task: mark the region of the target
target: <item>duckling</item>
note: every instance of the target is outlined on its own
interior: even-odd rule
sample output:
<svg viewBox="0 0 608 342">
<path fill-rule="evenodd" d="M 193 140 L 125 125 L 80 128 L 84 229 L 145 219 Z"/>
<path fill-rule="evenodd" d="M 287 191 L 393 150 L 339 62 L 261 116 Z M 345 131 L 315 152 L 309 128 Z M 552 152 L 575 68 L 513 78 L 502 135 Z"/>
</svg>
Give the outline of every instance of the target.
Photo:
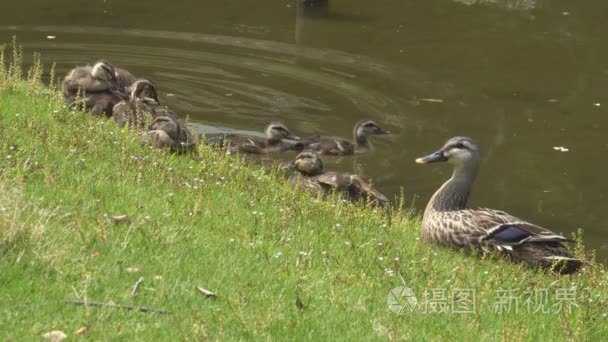
<svg viewBox="0 0 608 342">
<path fill-rule="evenodd" d="M 119 127 L 123 127 L 127 124 L 132 127 L 144 127 L 146 123 L 150 123 L 154 118 L 161 116 L 169 116 L 175 118 L 177 117 L 173 112 L 159 104 L 155 82 L 145 79 L 141 79 L 134 82 L 130 89 L 130 99 L 121 101 L 114 106 L 112 110 L 112 116 Z"/>
<path fill-rule="evenodd" d="M 66 99 L 77 97 L 79 91 L 83 92 L 82 97 L 89 93 L 103 92 L 112 89 L 120 91 L 124 91 L 132 85 L 136 80 L 134 76 L 129 71 L 120 68 L 116 68 L 108 61 L 101 60 L 95 63 L 93 66 L 89 65 L 75 67 L 67 74 L 62 83 L 63 94 Z"/>
<path fill-rule="evenodd" d="M 76 100 L 76 101 L 72 103 L 72 106 L 78 108 L 82 110 L 86 110 L 95 115 L 104 115 L 108 117 L 112 116 L 113 109 L 116 104 L 128 98 L 125 95 L 119 92 L 115 91 L 109 91 L 111 92 L 97 93 L 92 93 L 80 100 Z"/>
<path fill-rule="evenodd" d="M 298 144 L 304 151 L 313 151 L 321 154 L 330 155 L 350 155 L 367 152 L 372 150 L 372 145 L 367 136 L 374 134 L 387 134 L 391 132 L 381 127 L 373 121 L 369 120 L 361 120 L 355 124 L 353 131 L 354 141 L 349 140 L 337 137 L 317 137 L 307 138 Z"/>
<path fill-rule="evenodd" d="M 161 104 L 158 96 L 157 87 L 156 83 L 154 81 L 147 79 L 140 79 L 135 81 L 127 88 L 125 88 L 129 90 L 131 100 L 132 99 L 140 99 L 149 98 L 153 100 L 158 104 Z"/>
<path fill-rule="evenodd" d="M 190 131 L 182 120 L 169 116 L 157 116 L 150 126 L 149 131 L 142 134 L 141 139 L 142 144 L 154 146 L 160 148 L 168 148 L 175 152 L 186 152 L 196 148 L 196 143 Z"/>
<path fill-rule="evenodd" d="M 422 223 L 422 236 L 424 241 L 457 249 L 474 250 L 481 252 L 497 252 L 517 263 L 522 263 L 532 267 L 548 268 L 561 273 L 574 273 L 583 266 L 583 262 L 568 251 L 564 244 L 573 241 L 548 229 L 513 216 L 503 211 L 486 208 L 470 208 L 467 204 L 479 167 L 481 157 L 480 146 L 469 137 L 455 137 L 450 139 L 435 153 L 416 159 L 416 163 L 425 164 L 439 162 L 447 162 L 452 165 L 453 171 L 451 178 L 440 187 L 431 198 L 425 210 Z"/>
<path fill-rule="evenodd" d="M 100 61 L 93 66 L 89 65 L 76 67 L 67 74 L 62 83 L 62 88 L 64 97 L 67 101 L 76 97 L 80 91 L 82 96 L 86 96 L 87 93 L 105 92 L 111 90 L 118 90 L 118 84 L 116 79 L 114 67 L 109 63 L 104 61 Z"/>
<path fill-rule="evenodd" d="M 240 152 L 254 154 L 266 154 L 276 152 L 282 152 L 295 149 L 297 144 L 283 140 L 285 139 L 300 140 L 300 138 L 291 132 L 284 123 L 276 122 L 272 122 L 266 127 L 265 134 L 265 138 L 243 135 L 231 134 L 214 138 L 208 140 L 208 143 L 225 148 L 232 152 Z"/>
<path fill-rule="evenodd" d="M 119 82 L 115 68 L 108 61 L 99 61 L 93 66 L 88 65 L 77 67 L 72 70 L 67 74 L 62 83 L 62 88 L 65 101 L 67 104 L 80 105 L 91 112 L 96 115 L 103 113 L 107 116 L 111 116 L 113 106 L 120 101 L 127 99 L 123 85 Z M 121 82 L 126 82 L 132 75 L 125 70 L 121 69 L 120 76 Z M 83 99 L 75 103 L 79 95 Z"/>
<path fill-rule="evenodd" d="M 326 195 L 334 191 L 341 193 L 349 200 L 356 201 L 363 199 L 367 202 L 382 205 L 388 202 L 388 198 L 370 185 L 364 179 L 359 176 L 354 174 L 334 172 L 324 172 L 322 160 L 317 153 L 311 152 L 302 152 L 297 156 L 295 160 L 287 164 L 285 168 L 295 169 L 299 174 L 292 176 L 290 180 L 293 187 L 309 191 Z"/>
<path fill-rule="evenodd" d="M 125 69 L 119 68 L 115 68 L 115 74 L 118 85 L 120 89 L 128 90 L 136 81 L 137 79 L 132 73 Z"/>
</svg>

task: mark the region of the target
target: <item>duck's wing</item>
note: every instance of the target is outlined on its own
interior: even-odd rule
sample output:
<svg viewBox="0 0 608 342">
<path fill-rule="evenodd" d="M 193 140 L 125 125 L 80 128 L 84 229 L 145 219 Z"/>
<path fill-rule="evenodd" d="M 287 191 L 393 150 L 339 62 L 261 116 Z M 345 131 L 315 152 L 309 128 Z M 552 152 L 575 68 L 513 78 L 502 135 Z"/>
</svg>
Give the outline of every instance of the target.
<svg viewBox="0 0 608 342">
<path fill-rule="evenodd" d="M 574 242 L 550 230 L 528 222 L 501 211 L 490 209 L 473 209 L 475 218 L 468 223 L 476 224 L 485 230 L 485 234 L 480 235 L 478 242 L 483 252 L 495 250 L 508 255 L 516 261 L 525 263 L 531 266 L 548 268 L 560 273 L 573 273 L 577 271 L 584 265 L 583 261 L 573 256 L 562 243 Z"/>
<path fill-rule="evenodd" d="M 136 78 L 132 73 L 125 69 L 120 68 L 116 68 L 115 70 L 115 74 L 117 81 L 118 85 L 120 89 L 124 90 L 130 87 L 136 80 Z"/>
<path fill-rule="evenodd" d="M 235 151 L 252 154 L 265 154 L 266 150 L 262 147 L 258 145 L 254 144 L 241 144 L 243 145 L 239 145 L 234 149 L 231 150 Z"/>
<path fill-rule="evenodd" d="M 316 193 L 324 193 L 324 189 L 321 183 L 319 183 L 316 177 L 309 177 L 303 176 L 299 174 L 295 174 L 290 178 L 290 182 L 293 188 L 302 190 L 309 191 Z"/>
<path fill-rule="evenodd" d="M 317 152 L 322 154 L 333 155 L 345 155 L 354 154 L 356 145 L 354 143 L 345 139 L 340 138 L 336 137 L 321 137 L 309 143 L 305 149 Z"/>
<path fill-rule="evenodd" d="M 155 117 L 153 110 L 145 102 L 134 100 L 124 100 L 114 105 L 112 111 L 112 116 L 119 127 L 123 127 L 128 124 L 131 127 L 136 127 L 143 128 L 149 125 Z"/>
<path fill-rule="evenodd" d="M 112 117 L 119 127 L 123 127 L 129 123 L 130 123 L 130 119 L 132 115 L 135 111 L 131 102 L 133 101 L 122 101 L 113 106 L 112 112 Z"/>
<path fill-rule="evenodd" d="M 142 145 L 155 146 L 153 147 L 162 148 L 168 147 L 170 148 L 174 147 L 176 144 L 166 132 L 162 130 L 153 130 L 141 133 L 140 137 L 140 141 Z"/>
<path fill-rule="evenodd" d="M 178 132 L 179 136 L 177 141 L 179 145 L 179 151 L 184 152 L 192 150 L 197 146 L 198 140 L 196 135 L 186 123 L 183 119 L 176 119 L 179 128 Z"/>
<path fill-rule="evenodd" d="M 467 218 L 473 220 L 470 223 L 479 228 L 485 229 L 485 236 L 482 236 L 480 242 L 486 242 L 497 245 L 507 246 L 520 245 L 524 243 L 541 242 L 572 242 L 572 240 L 564 237 L 548 229 L 528 222 L 513 216 L 503 211 L 483 208 L 473 209 L 474 214 Z"/>
<path fill-rule="evenodd" d="M 329 189 L 334 188 L 334 189 L 343 190 L 350 185 L 350 179 L 345 178 L 345 174 L 334 172 L 327 172 L 320 175 L 315 176 L 317 182 L 321 184 L 325 187 Z"/>
<path fill-rule="evenodd" d="M 213 147 L 222 148 L 226 147 L 227 142 L 225 139 L 225 135 L 218 134 L 216 135 L 205 135 L 204 143 Z"/>
<path fill-rule="evenodd" d="M 367 182 L 364 179 L 357 175 L 351 175 L 351 180 L 350 191 L 351 195 L 354 199 L 363 198 L 369 202 L 373 202 L 379 204 L 383 204 L 389 202 L 389 199 L 383 194 L 374 188 Z"/>
<path fill-rule="evenodd" d="M 66 75 L 62 83 L 62 88 L 64 96 L 67 102 L 74 99 L 81 88 L 78 83 L 83 79 L 90 78 L 90 75 L 92 67 L 90 66 L 81 66 L 73 69 Z"/>
<path fill-rule="evenodd" d="M 317 134 L 318 135 L 308 136 L 310 137 L 305 137 L 299 140 L 298 143 L 303 146 L 306 146 L 314 143 L 318 143 L 320 141 L 321 137 L 321 136 Z"/>
<path fill-rule="evenodd" d="M 117 92 L 105 92 L 103 93 L 94 93 L 89 95 L 83 99 L 86 109 L 90 111 L 93 115 L 99 115 L 103 114 L 108 117 L 112 116 L 114 106 L 121 102 L 126 98 Z"/>
</svg>

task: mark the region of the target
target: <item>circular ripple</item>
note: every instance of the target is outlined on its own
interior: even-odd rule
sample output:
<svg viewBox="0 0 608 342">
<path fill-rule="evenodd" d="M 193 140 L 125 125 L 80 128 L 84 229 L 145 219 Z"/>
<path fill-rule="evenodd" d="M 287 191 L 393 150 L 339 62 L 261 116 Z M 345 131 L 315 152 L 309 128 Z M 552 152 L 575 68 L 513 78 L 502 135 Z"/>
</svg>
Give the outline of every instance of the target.
<svg viewBox="0 0 608 342">
<path fill-rule="evenodd" d="M 66 27 L 54 26 L 22 27 L 12 26 L 3 29 L 19 32 L 40 32 L 59 36 L 56 40 L 25 44 L 27 48 L 42 51 L 44 60 L 57 63 L 58 74 L 64 73 L 75 65 L 103 58 L 132 71 L 138 76 L 151 78 L 157 82 L 166 102 L 178 112 L 189 116 L 192 121 L 255 129 L 271 120 L 283 120 L 310 131 L 319 131 L 320 122 L 343 121 L 344 116 L 351 117 L 353 122 L 362 117 L 372 118 L 389 125 L 400 127 L 404 114 L 404 104 L 381 91 L 363 84 L 384 84 L 418 77 L 364 57 L 333 50 L 311 48 L 287 43 L 240 37 L 193 33 L 93 27 Z M 334 116 L 329 114 L 337 111 L 348 113 Z M 361 79 L 373 79 L 373 82 L 361 82 Z"/>
</svg>

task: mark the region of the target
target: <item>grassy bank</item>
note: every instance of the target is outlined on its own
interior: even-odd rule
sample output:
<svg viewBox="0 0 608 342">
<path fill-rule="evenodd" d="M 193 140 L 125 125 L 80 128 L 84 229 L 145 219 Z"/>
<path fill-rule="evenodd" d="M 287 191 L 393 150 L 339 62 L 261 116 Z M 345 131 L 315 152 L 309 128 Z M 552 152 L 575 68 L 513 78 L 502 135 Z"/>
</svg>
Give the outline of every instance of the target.
<svg viewBox="0 0 608 342">
<path fill-rule="evenodd" d="M 2 64 L 0 79 L 0 339 L 17 341 L 37 338 L 54 329 L 65 331 L 71 338 L 86 337 L 97 340 L 115 338 L 143 340 L 162 339 L 296 339 L 300 340 L 393 339 L 517 340 L 540 339 L 565 340 L 602 339 L 608 336 L 607 274 L 602 266 L 590 266 L 580 275 L 564 276 L 536 272 L 500 261 L 468 257 L 452 251 L 432 248 L 419 242 L 419 221 L 398 210 L 374 210 L 332 199 L 322 200 L 290 190 L 280 174 L 243 164 L 239 159 L 203 146 L 192 156 L 181 156 L 141 146 L 134 132 L 117 128 L 113 122 L 63 108 L 59 93 L 41 84 L 39 66 L 22 79 L 20 72 L 20 57 L 17 53 L 12 67 Z M 397 314 L 388 309 L 387 297 L 393 288 L 404 285 L 413 291 L 418 301 L 414 308 L 393 306 Z M 76 306 L 68 300 L 85 300 L 164 309 L 166 314 L 131 311 L 120 308 Z M 194 288 L 203 287 L 217 293 L 217 299 L 201 296 Z M 131 222 L 117 223 L 111 217 L 128 214 Z M 133 297 L 130 291 L 141 276 L 144 280 Z"/>
</svg>

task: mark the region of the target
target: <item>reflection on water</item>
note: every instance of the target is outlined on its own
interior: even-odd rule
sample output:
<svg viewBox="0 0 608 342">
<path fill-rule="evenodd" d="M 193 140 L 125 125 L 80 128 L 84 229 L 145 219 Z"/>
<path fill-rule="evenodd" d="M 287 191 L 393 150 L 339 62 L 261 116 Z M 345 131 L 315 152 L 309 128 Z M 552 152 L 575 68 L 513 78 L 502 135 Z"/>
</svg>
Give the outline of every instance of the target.
<svg viewBox="0 0 608 342">
<path fill-rule="evenodd" d="M 537 0 L 453 0 L 453 1 L 467 5 L 493 5 L 502 8 L 510 10 L 519 10 L 526 11 L 538 8 L 540 4 L 539 4 Z"/>
<path fill-rule="evenodd" d="M 394 133 L 374 140 L 375 153 L 349 158 L 324 158 L 328 169 L 360 173 L 371 178 L 381 192 L 393 196 L 403 187 L 409 203 L 422 210 L 430 196 L 449 175 L 450 169 L 441 165 L 417 167 L 413 159 L 434 150 L 452 135 L 469 135 L 481 142 L 484 158 L 471 204 L 499 208 L 567 234 L 583 227 L 590 246 L 599 249 L 600 256 L 608 257 L 607 220 L 603 215 L 608 188 L 605 172 L 608 162 L 598 157 L 608 152 L 605 136 L 608 80 L 608 48 L 603 42 L 608 24 L 600 13 L 606 13 L 608 2 L 592 0 L 583 3 L 543 0 L 481 0 L 387 1 L 333 0 L 329 6 L 307 7 L 301 2 L 239 2 L 212 0 L 204 3 L 172 3 L 150 0 L 152 6 L 144 8 L 131 2 L 96 2 L 77 8 L 68 0 L 55 0 L 52 6 L 42 0 L 6 3 L 0 15 L 0 41 L 7 41 L 16 34 L 28 51 L 40 51 L 46 63 L 57 62 L 58 74 L 76 65 L 104 58 L 143 77 L 154 79 L 160 86 L 162 101 L 189 118 L 197 129 L 211 133 L 239 130 L 259 133 L 269 121 L 283 121 L 298 135 L 318 134 L 351 137 L 353 124 L 361 118 L 371 118 Z M 554 151 L 553 146 L 565 146 L 569 152 Z"/>
</svg>

